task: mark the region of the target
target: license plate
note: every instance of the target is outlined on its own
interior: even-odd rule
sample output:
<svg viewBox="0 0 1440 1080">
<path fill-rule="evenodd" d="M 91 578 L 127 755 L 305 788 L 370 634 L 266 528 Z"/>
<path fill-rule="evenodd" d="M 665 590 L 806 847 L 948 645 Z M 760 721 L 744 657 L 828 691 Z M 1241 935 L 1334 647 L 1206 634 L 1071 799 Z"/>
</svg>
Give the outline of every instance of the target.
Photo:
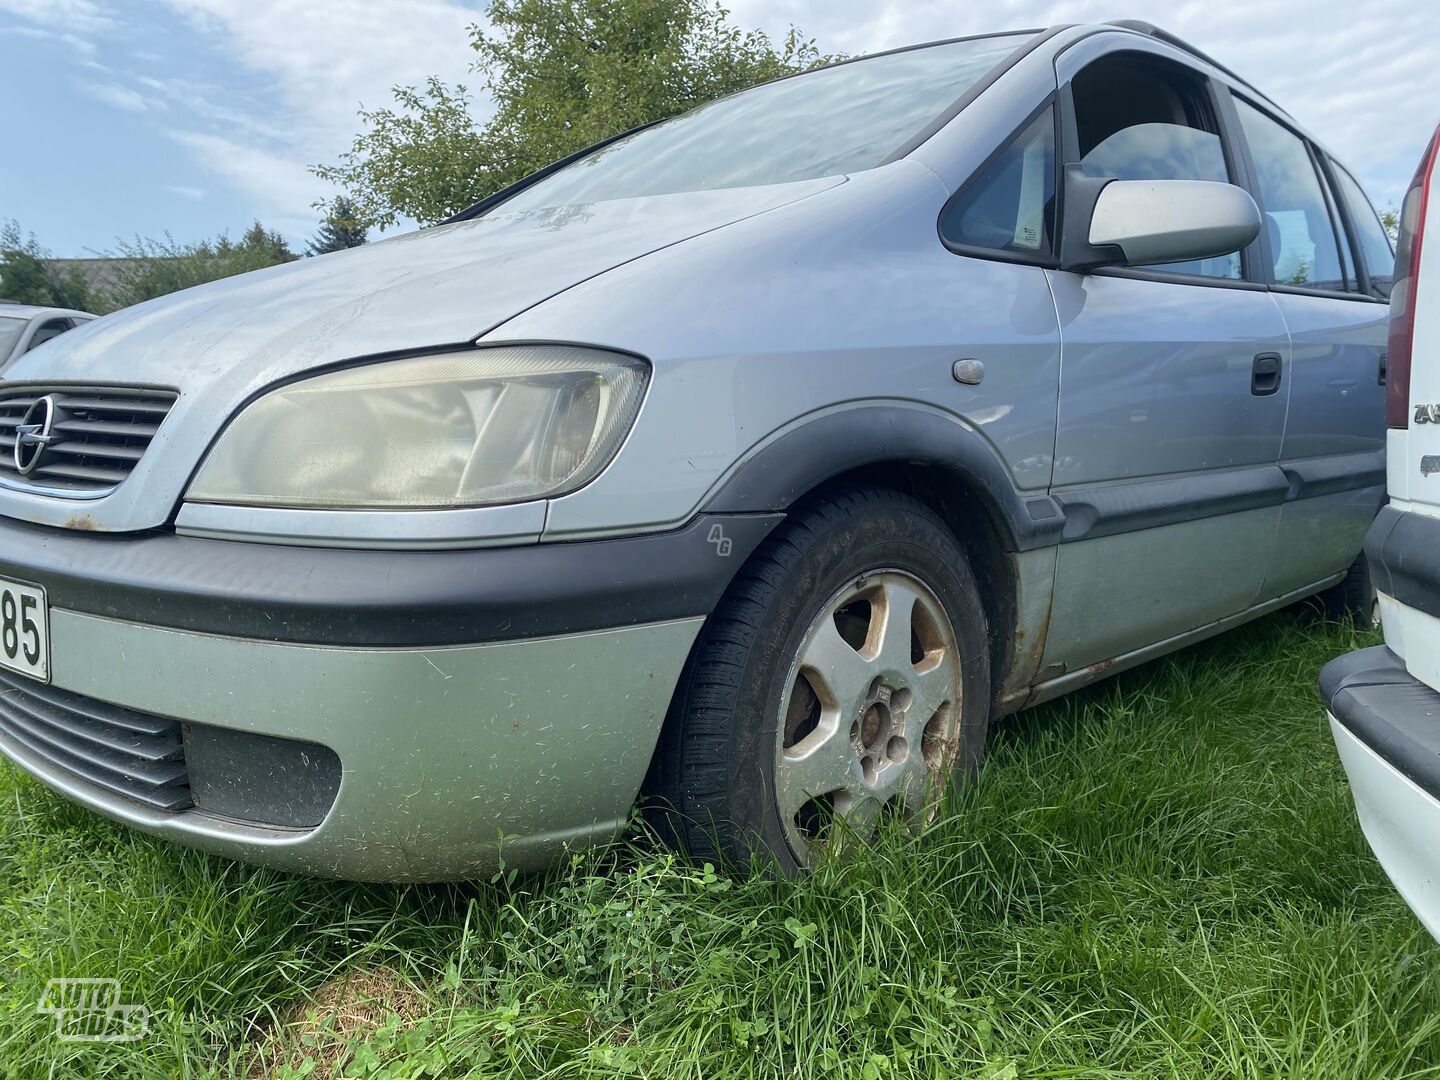
<svg viewBox="0 0 1440 1080">
<path fill-rule="evenodd" d="M 0 667 L 43 682 L 49 682 L 49 646 L 48 605 L 44 588 L 0 578 Z"/>
</svg>

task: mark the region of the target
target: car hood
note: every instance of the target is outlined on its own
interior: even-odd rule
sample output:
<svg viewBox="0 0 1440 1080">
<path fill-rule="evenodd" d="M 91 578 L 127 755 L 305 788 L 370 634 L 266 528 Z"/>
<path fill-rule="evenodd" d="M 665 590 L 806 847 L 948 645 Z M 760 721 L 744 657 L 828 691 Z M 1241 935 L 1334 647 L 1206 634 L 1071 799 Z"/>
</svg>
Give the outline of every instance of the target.
<svg viewBox="0 0 1440 1080">
<path fill-rule="evenodd" d="M 20 358 L 6 370 L 3 382 L 165 386 L 179 390 L 179 399 L 145 458 L 121 487 L 76 512 L 76 503 L 0 488 L 0 516 L 108 532 L 154 528 L 168 521 L 202 455 L 234 411 L 267 386 L 313 369 L 353 358 L 472 341 L 514 316 L 581 282 L 669 245 L 805 198 L 844 182 L 842 177 L 771 186 L 655 196 L 588 205 L 505 214 L 434 227 L 365 246 L 212 282 L 129 308 L 70 332 Z"/>
</svg>

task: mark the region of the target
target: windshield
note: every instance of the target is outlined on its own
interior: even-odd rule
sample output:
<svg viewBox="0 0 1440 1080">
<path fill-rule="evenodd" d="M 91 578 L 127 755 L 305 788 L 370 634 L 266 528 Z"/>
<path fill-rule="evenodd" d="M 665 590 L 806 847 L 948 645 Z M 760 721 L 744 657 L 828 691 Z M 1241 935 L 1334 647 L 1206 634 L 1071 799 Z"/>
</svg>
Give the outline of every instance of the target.
<svg viewBox="0 0 1440 1080">
<path fill-rule="evenodd" d="M 0 363 L 4 362 L 9 357 L 12 350 L 22 333 L 26 325 L 27 320 L 19 318 L 0 316 Z"/>
<path fill-rule="evenodd" d="M 851 173 L 879 166 L 939 117 L 998 63 L 1026 41 L 1029 35 L 1008 34 L 923 47 L 846 63 L 764 85 L 710 103 L 617 142 L 562 169 L 503 202 L 504 211 L 564 206 L 641 196 L 782 183 Z"/>
</svg>

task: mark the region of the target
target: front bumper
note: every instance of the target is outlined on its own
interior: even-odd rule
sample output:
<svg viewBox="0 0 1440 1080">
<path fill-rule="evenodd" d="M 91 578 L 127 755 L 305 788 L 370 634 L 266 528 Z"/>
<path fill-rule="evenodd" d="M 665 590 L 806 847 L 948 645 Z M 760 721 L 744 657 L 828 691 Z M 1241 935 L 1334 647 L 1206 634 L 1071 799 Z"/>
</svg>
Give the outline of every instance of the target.
<svg viewBox="0 0 1440 1080">
<path fill-rule="evenodd" d="M 160 810 L 95 782 L 0 722 L 0 752 L 61 794 L 150 833 L 230 857 L 304 873 L 357 880 L 432 881 L 478 877 L 503 864 L 523 868 L 544 864 L 568 846 L 604 841 L 624 825 L 645 775 L 675 685 L 699 628 L 738 567 L 778 518 L 744 515 L 657 537 L 474 551 L 410 553 L 281 548 L 159 535 L 133 538 L 71 536 L 0 521 L 0 575 L 42 585 L 50 596 L 52 686 L 63 694 L 204 728 L 320 744 L 340 760 L 339 788 L 318 826 L 286 829 L 196 806 Z M 707 539 L 717 524 L 731 542 L 724 554 Z M 236 770 L 272 766 L 230 756 Z"/>
<path fill-rule="evenodd" d="M 1332 731 L 1350 782 L 1361 826 L 1375 854 L 1396 887 L 1433 936 L 1440 940 L 1440 693 L 1412 677 L 1401 660 L 1385 646 L 1350 653 L 1328 664 L 1321 674 L 1321 694 L 1329 711 Z"/>
</svg>

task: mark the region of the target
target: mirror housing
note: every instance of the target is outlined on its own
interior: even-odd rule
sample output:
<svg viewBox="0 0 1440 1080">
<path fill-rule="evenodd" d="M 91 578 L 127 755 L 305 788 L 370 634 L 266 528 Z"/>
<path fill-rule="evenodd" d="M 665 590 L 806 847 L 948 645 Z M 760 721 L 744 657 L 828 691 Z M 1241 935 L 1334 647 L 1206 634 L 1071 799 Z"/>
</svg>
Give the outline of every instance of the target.
<svg viewBox="0 0 1440 1080">
<path fill-rule="evenodd" d="M 1257 237 L 1261 224 L 1260 211 L 1249 194 L 1241 188 L 1227 183 L 1180 180 L 1131 181 L 1087 176 L 1081 166 L 1072 164 L 1065 168 L 1065 218 L 1061 240 L 1061 268 L 1078 272 L 1106 266 L 1127 266 L 1172 263 L 1231 254 L 1249 245 Z"/>
</svg>

